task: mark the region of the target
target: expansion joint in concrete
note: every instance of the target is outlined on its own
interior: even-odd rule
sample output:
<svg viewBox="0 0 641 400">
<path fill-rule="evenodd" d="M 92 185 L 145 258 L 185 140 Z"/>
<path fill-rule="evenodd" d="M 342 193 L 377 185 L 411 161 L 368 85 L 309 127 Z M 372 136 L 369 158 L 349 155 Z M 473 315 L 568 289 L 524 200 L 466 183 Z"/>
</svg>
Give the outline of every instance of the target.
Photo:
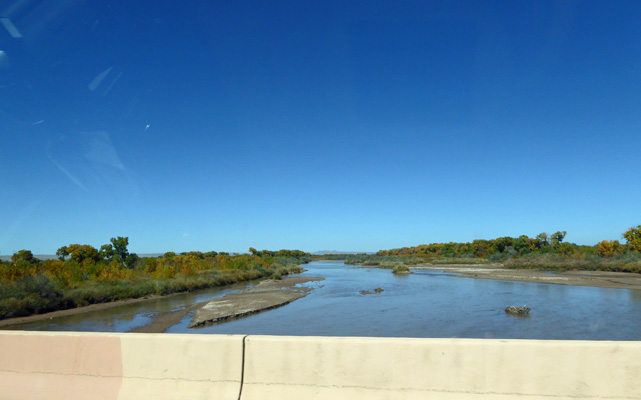
<svg viewBox="0 0 641 400">
<path fill-rule="evenodd" d="M 244 382 L 245 367 L 246 349 L 246 339 L 249 335 L 244 335 L 242 341 L 242 356 L 241 369 L 240 386 L 239 391 L 238 400 L 241 400 L 242 393 Z"/>
</svg>

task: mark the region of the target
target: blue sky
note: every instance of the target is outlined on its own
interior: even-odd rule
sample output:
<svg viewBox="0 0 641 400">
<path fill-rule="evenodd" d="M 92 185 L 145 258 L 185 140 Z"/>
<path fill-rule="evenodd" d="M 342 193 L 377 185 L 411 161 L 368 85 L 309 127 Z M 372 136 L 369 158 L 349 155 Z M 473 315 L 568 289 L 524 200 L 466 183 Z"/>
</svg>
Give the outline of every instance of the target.
<svg viewBox="0 0 641 400">
<path fill-rule="evenodd" d="M 566 241 L 591 245 L 603 239 L 619 239 L 628 227 L 640 224 L 641 90 L 641 3 L 632 1 L 595 1 L 305 2 L 159 1 L 135 4 L 128 2 L 11 0 L 0 7 L 0 255 L 26 248 L 43 255 L 71 242 L 100 246 L 114 236 L 129 236 L 131 250 L 140 253 L 199 250 L 245 251 L 249 248 L 370 251 L 435 242 L 463 241 L 567 230 Z"/>
</svg>

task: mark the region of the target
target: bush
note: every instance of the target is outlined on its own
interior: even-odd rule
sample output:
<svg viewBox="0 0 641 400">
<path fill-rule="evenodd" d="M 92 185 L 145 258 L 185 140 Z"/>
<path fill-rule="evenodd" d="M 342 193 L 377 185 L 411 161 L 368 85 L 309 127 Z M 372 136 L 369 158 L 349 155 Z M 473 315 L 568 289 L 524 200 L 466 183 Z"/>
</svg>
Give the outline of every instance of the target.
<svg viewBox="0 0 641 400">
<path fill-rule="evenodd" d="M 67 307 L 67 302 L 63 299 L 62 292 L 46 275 L 27 275 L 16 280 L 15 285 L 10 285 L 4 284 L 0 285 L 0 319 L 16 317 L 47 312 Z"/>
<path fill-rule="evenodd" d="M 409 267 L 403 264 L 402 264 L 394 266 L 392 272 L 395 274 L 406 274 L 411 273 Z"/>
</svg>

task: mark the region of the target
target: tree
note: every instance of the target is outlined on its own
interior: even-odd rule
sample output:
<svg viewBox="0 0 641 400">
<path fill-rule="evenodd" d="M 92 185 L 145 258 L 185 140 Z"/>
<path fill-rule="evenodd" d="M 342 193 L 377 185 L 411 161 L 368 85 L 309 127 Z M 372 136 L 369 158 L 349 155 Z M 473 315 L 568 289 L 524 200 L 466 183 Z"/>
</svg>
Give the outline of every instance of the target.
<svg viewBox="0 0 641 400">
<path fill-rule="evenodd" d="M 68 246 L 66 246 L 66 250 L 69 254 L 73 260 L 80 264 L 86 260 L 90 260 L 96 262 L 100 261 L 99 253 L 97 249 L 89 245 L 71 244 Z"/>
<path fill-rule="evenodd" d="M 70 254 L 67 247 L 65 245 L 57 250 L 56 254 L 58 257 L 60 261 L 64 261 L 66 257 Z"/>
<path fill-rule="evenodd" d="M 557 253 L 565 255 L 571 255 L 575 250 L 576 245 L 566 242 L 564 242 L 557 245 L 556 250 Z"/>
<path fill-rule="evenodd" d="M 37 264 L 41 261 L 39 259 L 35 258 L 30 250 L 20 250 L 12 255 L 11 259 L 11 263 L 16 264 L 20 261 L 27 262 L 25 263 L 32 264 Z"/>
<path fill-rule="evenodd" d="M 134 268 L 135 264 L 139 259 L 139 257 L 134 253 L 130 253 L 132 254 L 128 254 L 124 261 L 125 267 L 132 269 Z"/>
<path fill-rule="evenodd" d="M 113 246 L 110 244 L 104 244 L 106 245 L 102 245 L 99 251 L 99 254 L 100 258 L 109 262 L 112 261 L 113 257 L 115 253 Z"/>
<path fill-rule="evenodd" d="M 641 252 L 641 225 L 635 226 L 637 227 L 632 227 L 623 233 L 623 237 L 627 240 L 627 245 L 629 249 L 633 251 L 637 251 Z"/>
<path fill-rule="evenodd" d="M 531 239 L 526 235 L 521 235 L 515 241 L 513 246 L 516 251 L 520 254 L 526 254 L 531 252 L 532 250 L 530 243 L 531 243 Z"/>
<path fill-rule="evenodd" d="M 258 252 L 257 251 L 255 248 L 251 247 L 250 246 L 249 251 L 252 255 L 256 256 Z"/>
<path fill-rule="evenodd" d="M 504 252 L 507 248 L 512 247 L 514 244 L 514 238 L 510 237 L 500 237 L 494 240 L 495 242 L 496 248 L 500 253 Z"/>
<path fill-rule="evenodd" d="M 599 254 L 605 257 L 609 257 L 613 256 L 622 250 L 622 247 L 618 240 L 603 240 L 596 245 L 596 249 Z"/>
<path fill-rule="evenodd" d="M 551 235 L 552 247 L 556 249 L 563 241 L 567 233 L 566 231 L 557 231 Z"/>
<path fill-rule="evenodd" d="M 138 257 L 135 253 L 131 254 L 129 253 L 127 248 L 128 244 L 128 237 L 122 237 L 118 236 L 118 237 L 110 239 L 112 246 L 113 246 L 114 258 L 118 261 L 122 263 L 128 268 L 133 268 L 135 263 L 138 259 Z"/>
<path fill-rule="evenodd" d="M 120 262 L 124 262 L 129 253 L 127 248 L 128 244 L 128 237 L 122 237 L 118 236 L 117 238 L 111 238 L 110 241 L 113 246 L 114 254 Z"/>
<path fill-rule="evenodd" d="M 539 250 L 550 245 L 549 244 L 548 234 L 544 232 L 543 232 L 536 236 L 536 246 Z"/>
</svg>

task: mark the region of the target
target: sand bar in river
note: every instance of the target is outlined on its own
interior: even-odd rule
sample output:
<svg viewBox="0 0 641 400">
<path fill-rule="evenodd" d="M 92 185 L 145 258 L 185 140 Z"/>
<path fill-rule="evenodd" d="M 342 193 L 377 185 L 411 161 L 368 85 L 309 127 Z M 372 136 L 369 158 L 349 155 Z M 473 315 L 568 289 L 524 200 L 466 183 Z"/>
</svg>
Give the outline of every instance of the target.
<svg viewBox="0 0 641 400">
<path fill-rule="evenodd" d="M 189 327 L 192 328 L 236 318 L 240 318 L 263 311 L 283 306 L 291 302 L 306 296 L 314 288 L 307 286 L 297 286 L 304 283 L 323 280 L 323 278 L 313 277 L 290 277 L 280 280 L 266 280 L 247 290 L 229 294 L 221 298 L 213 300 L 195 310 L 194 317 Z"/>
<path fill-rule="evenodd" d="M 508 269 L 499 264 L 485 264 L 483 265 L 424 265 L 410 268 L 415 269 L 425 269 L 442 271 L 460 277 L 525 282 L 556 284 L 566 285 L 610 288 L 633 289 L 641 290 L 641 274 L 618 272 L 596 271 L 581 271 L 577 270 L 562 272 L 549 272 L 525 269 Z"/>
</svg>

